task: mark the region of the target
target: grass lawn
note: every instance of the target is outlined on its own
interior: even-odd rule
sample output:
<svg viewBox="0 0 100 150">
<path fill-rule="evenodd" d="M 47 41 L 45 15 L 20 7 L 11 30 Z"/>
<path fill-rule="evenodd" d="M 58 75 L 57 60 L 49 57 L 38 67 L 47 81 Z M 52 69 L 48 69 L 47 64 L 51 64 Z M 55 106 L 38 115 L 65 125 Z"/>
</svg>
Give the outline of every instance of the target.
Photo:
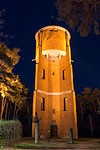
<svg viewBox="0 0 100 150">
<path fill-rule="evenodd" d="M 34 139 L 30 137 L 26 137 L 28 138 L 22 138 L 19 143 L 19 144 L 14 145 L 13 149 L 77 149 L 75 150 L 80 149 L 84 149 L 89 150 L 87 149 L 96 150 L 100 150 L 100 139 L 90 138 L 80 138 L 76 140 L 73 140 L 73 144 L 69 144 L 69 140 L 61 139 L 52 139 L 40 140 L 38 144 L 36 144 L 34 143 Z M 5 149 L 1 147 L 1 141 L 0 144 L 0 149 L 4 149 L 3 150 Z M 9 149 L 6 147 L 5 147 L 5 148 Z"/>
</svg>

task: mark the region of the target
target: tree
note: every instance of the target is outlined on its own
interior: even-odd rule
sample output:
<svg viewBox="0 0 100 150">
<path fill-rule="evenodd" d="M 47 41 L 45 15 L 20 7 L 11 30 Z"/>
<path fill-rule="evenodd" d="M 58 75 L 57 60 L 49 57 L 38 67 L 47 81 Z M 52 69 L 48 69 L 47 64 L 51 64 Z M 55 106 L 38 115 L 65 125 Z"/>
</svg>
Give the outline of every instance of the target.
<svg viewBox="0 0 100 150">
<path fill-rule="evenodd" d="M 100 29 L 99 31 L 100 25 L 100 0 L 57 0 L 55 4 L 58 10 L 58 11 L 59 18 L 58 19 L 62 21 L 65 21 L 66 25 L 68 25 L 73 31 L 76 30 L 79 32 L 80 32 L 80 36 L 86 37 L 91 31 L 95 33 L 96 35 L 100 34 Z"/>
<path fill-rule="evenodd" d="M 16 48 L 11 49 L 7 47 L 7 45 L 1 42 L 0 43 L 0 120 L 2 119 L 9 120 L 18 118 L 24 125 L 28 126 L 28 128 L 31 131 L 31 118 L 32 106 L 31 108 L 32 100 L 32 96 L 28 89 L 20 80 L 19 76 L 14 74 L 13 71 L 14 67 L 19 61 L 20 57 L 18 53 L 19 53 L 20 49 Z M 0 41 L 4 41 L 6 44 L 6 38 L 7 40 L 9 36 L 4 34 L 2 31 L 3 27 L 3 26 L 5 22 L 2 17 L 4 13 L 5 10 L 1 10 L 3 11 L 0 11 Z M 24 127 L 24 129 L 26 133 L 26 129 Z M 28 136 L 29 135 L 28 130 L 27 129 Z M 25 122 L 28 122 L 28 125 L 26 125 L 27 123 Z"/>
<path fill-rule="evenodd" d="M 9 103 L 9 101 L 13 103 L 14 103 L 15 107 L 14 108 L 13 118 L 15 118 L 17 115 L 18 111 L 22 108 L 24 104 L 26 99 L 27 99 L 28 92 L 28 88 L 26 88 L 26 86 L 22 83 L 21 82 L 18 75 L 14 75 L 14 73 L 12 71 L 14 67 L 18 62 L 20 58 L 20 55 L 19 57 L 18 52 L 21 51 L 17 48 L 12 49 L 12 50 L 5 45 L 5 44 L 0 42 L 0 93 L 2 98 L 1 103 L 1 108 L 0 119 L 2 119 L 3 115 L 3 113 L 6 105 L 6 114 L 5 112 L 6 117 L 4 118 L 7 118 L 7 110 Z"/>
<path fill-rule="evenodd" d="M 31 93 L 28 91 L 27 99 L 26 99 L 24 104 L 22 108 L 21 110 L 20 108 L 18 115 L 18 119 L 22 122 L 23 126 L 23 135 L 26 136 L 31 136 L 32 127 L 31 129 L 32 125 L 31 127 L 32 123 L 32 99 L 33 101 L 32 93 Z"/>
<path fill-rule="evenodd" d="M 14 81 L 15 77 L 12 71 L 14 67 L 14 64 L 15 66 L 18 62 L 20 58 L 20 55 L 19 57 L 18 53 L 20 50 L 16 48 L 12 49 L 12 50 L 7 47 L 4 43 L 0 42 L 0 92 L 2 97 L 1 108 L 1 114 L 0 118 L 2 119 L 3 112 L 6 104 L 6 99 L 8 99 L 9 95 L 10 97 L 9 91 L 12 92 L 13 92 L 13 89 L 11 85 Z"/>
<path fill-rule="evenodd" d="M 92 137 L 93 135 L 93 120 L 94 112 L 93 108 L 95 99 L 94 99 L 93 95 L 94 96 L 92 93 L 92 92 L 91 88 L 84 88 L 84 91 L 82 92 L 82 96 L 85 101 L 85 106 L 86 110 L 85 114 L 86 112 L 88 119 L 89 117 L 89 123 Z"/>
<path fill-rule="evenodd" d="M 3 10 L 0 10 L 0 41 L 5 41 L 6 39 L 6 43 L 9 36 L 8 35 L 4 33 L 3 29 L 4 29 L 5 22 L 4 15 L 6 10 L 5 9 L 1 9 Z"/>
<path fill-rule="evenodd" d="M 14 92 L 12 93 L 13 97 L 11 101 L 12 101 L 13 104 L 14 102 L 15 107 L 14 108 L 13 119 L 15 119 L 17 117 L 18 111 L 22 109 L 23 107 L 24 109 L 24 107 L 27 102 L 29 90 L 23 83 L 21 83 L 19 78 L 17 76 L 17 81 L 14 86 Z"/>
<path fill-rule="evenodd" d="M 85 105 L 83 98 L 81 95 L 76 95 L 77 103 L 77 113 L 81 116 L 78 118 L 81 118 L 79 119 L 83 121 L 84 119 L 84 115 L 85 109 L 84 105 Z"/>
<path fill-rule="evenodd" d="M 78 95 L 76 96 L 77 102 L 77 106 L 78 118 L 79 128 L 83 127 L 82 128 L 81 130 L 83 130 L 83 129 L 86 124 L 88 129 L 89 127 L 88 131 L 90 129 L 92 137 L 93 135 L 94 137 L 94 131 L 97 130 L 97 127 L 99 131 L 100 130 L 99 125 L 100 127 L 99 115 L 98 113 L 100 105 L 100 90 L 96 88 L 97 89 L 92 90 L 91 88 L 84 88 L 84 89 L 81 94 L 82 95 Z M 81 118 L 79 117 L 82 116 Z M 81 127 L 80 125 L 81 123 Z"/>
</svg>

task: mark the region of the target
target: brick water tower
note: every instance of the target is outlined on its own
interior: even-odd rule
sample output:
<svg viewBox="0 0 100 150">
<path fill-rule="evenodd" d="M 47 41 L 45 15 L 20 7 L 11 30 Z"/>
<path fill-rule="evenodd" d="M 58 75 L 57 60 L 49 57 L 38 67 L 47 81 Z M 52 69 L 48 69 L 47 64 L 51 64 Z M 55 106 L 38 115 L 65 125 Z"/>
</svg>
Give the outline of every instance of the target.
<svg viewBox="0 0 100 150">
<path fill-rule="evenodd" d="M 35 36 L 36 42 L 36 62 L 35 83 L 35 88 L 33 98 L 33 119 L 35 116 L 35 112 L 37 112 L 39 118 L 41 118 L 40 122 L 39 123 L 39 136 L 42 138 L 56 137 L 65 138 L 69 138 L 69 129 L 72 128 L 73 130 L 73 137 L 76 138 L 78 137 L 77 130 L 77 121 L 76 106 L 75 93 L 73 83 L 73 74 L 71 60 L 70 39 L 70 33 L 64 28 L 59 26 L 51 25 L 52 26 L 47 26 L 41 29 L 37 32 Z M 32 135 L 34 138 L 34 123 L 32 123 Z"/>
</svg>

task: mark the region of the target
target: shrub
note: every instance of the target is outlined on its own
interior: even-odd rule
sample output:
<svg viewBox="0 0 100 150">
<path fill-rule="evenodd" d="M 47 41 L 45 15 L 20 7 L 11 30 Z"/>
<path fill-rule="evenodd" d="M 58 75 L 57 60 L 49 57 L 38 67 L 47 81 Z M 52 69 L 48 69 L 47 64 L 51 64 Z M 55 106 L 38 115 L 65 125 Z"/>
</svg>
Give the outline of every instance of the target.
<svg viewBox="0 0 100 150">
<path fill-rule="evenodd" d="M 0 145 L 5 146 L 12 146 L 17 143 L 18 143 L 22 135 L 22 127 L 21 123 L 17 120 L 5 121 L 1 120 L 0 123 Z"/>
</svg>

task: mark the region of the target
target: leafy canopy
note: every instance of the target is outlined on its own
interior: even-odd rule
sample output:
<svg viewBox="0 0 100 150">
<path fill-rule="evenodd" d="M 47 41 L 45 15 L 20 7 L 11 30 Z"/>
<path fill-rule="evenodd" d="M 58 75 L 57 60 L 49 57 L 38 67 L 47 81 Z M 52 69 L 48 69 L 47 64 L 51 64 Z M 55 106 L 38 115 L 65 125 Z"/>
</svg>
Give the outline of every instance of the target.
<svg viewBox="0 0 100 150">
<path fill-rule="evenodd" d="M 82 114 L 82 112 L 86 114 L 92 114 L 92 116 L 95 112 L 96 114 L 100 113 L 100 89 L 96 88 L 93 90 L 90 88 L 84 88 L 83 93 L 82 91 L 81 95 L 77 95 L 76 97 L 77 101 L 77 110 L 80 114 L 80 111 Z"/>
<path fill-rule="evenodd" d="M 28 92 L 28 88 L 25 87 L 25 86 L 20 80 L 18 75 L 14 75 L 13 71 L 12 71 L 15 65 L 19 62 L 20 56 L 19 57 L 18 52 L 21 50 L 17 48 L 12 49 L 8 48 L 4 43 L 0 42 L 0 92 L 1 96 L 10 101 L 13 103 L 16 103 L 16 107 L 17 105 L 20 109 L 22 107 L 25 102 L 25 101 L 27 98 Z"/>
<path fill-rule="evenodd" d="M 99 31 L 100 23 L 99 25 L 100 21 L 100 0 L 57 0 L 55 4 L 58 10 L 59 19 L 58 17 L 58 19 L 62 21 L 65 21 L 66 25 L 68 25 L 73 31 L 76 30 L 79 32 L 80 32 L 80 36 L 81 36 L 85 37 L 89 35 L 90 32 L 96 33 L 94 34 L 96 35 L 100 34 L 100 29 Z"/>
</svg>

